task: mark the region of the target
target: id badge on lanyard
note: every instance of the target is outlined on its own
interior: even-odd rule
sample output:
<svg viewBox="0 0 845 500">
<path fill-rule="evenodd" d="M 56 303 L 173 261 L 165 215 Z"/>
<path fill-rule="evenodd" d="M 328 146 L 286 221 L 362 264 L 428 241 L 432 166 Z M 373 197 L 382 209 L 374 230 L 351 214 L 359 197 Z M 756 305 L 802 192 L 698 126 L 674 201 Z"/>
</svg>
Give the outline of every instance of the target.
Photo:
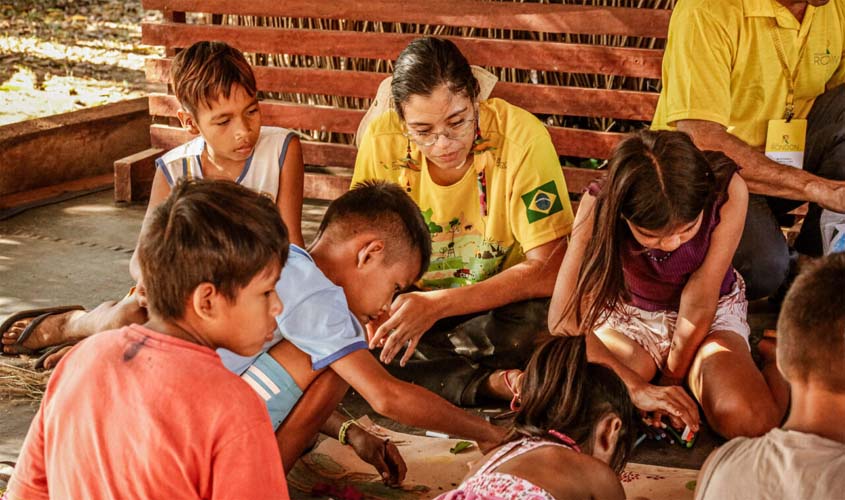
<svg viewBox="0 0 845 500">
<path fill-rule="evenodd" d="M 775 23 L 771 28 L 772 37 L 788 86 L 788 91 L 784 119 L 769 120 L 766 140 L 765 155 L 772 160 L 784 165 L 802 169 L 805 148 L 807 124 L 807 119 L 794 119 L 794 100 L 798 69 L 807 43 L 807 36 L 802 40 L 794 70 L 790 70 L 784 49 Z"/>
<path fill-rule="evenodd" d="M 807 123 L 807 119 L 792 119 L 788 121 L 783 119 L 769 121 L 766 140 L 765 155 L 770 159 L 781 164 L 801 169 L 803 168 Z"/>
</svg>

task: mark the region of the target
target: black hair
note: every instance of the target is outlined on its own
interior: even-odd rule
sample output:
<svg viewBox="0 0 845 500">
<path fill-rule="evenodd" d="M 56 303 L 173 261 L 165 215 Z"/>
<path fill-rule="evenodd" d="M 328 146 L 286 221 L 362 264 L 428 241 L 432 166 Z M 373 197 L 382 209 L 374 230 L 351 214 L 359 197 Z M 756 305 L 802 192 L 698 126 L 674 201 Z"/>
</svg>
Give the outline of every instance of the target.
<svg viewBox="0 0 845 500">
<path fill-rule="evenodd" d="M 421 277 L 428 268 L 431 255 L 431 237 L 426 223 L 417 205 L 398 184 L 377 180 L 368 180 L 354 185 L 351 190 L 334 200 L 329 206 L 319 227 L 317 238 L 322 237 L 327 231 L 333 233 L 331 237 L 343 240 L 363 230 L 373 230 L 379 232 L 385 241 L 388 250 L 386 254 L 388 262 L 393 262 L 413 252 L 419 253 L 420 263 L 417 279 Z"/>
<path fill-rule="evenodd" d="M 564 434 L 574 440 L 585 453 L 591 453 L 596 425 L 608 414 L 616 415 L 621 422 L 617 444 L 609 464 L 617 473 L 621 472 L 633 447 L 634 439 L 634 410 L 627 388 L 617 374 L 605 366 L 587 362 L 585 336 L 557 336 L 545 341 L 537 347 L 526 368 L 521 387 L 521 406 L 516 416 L 507 440 L 514 440 L 524 436 L 534 436 L 546 439 L 558 439 L 548 432 L 553 430 Z"/>
<path fill-rule="evenodd" d="M 283 266 L 287 258 L 289 243 L 286 230 L 275 204 L 271 199 L 230 181 L 222 180 L 195 180 L 181 179 L 166 200 L 154 210 L 140 237 L 138 255 L 150 311 L 166 321 L 183 318 L 187 299 L 200 283 L 212 283 L 224 297 L 233 302 L 239 290 L 246 286 L 261 272 L 274 263 Z"/>
<path fill-rule="evenodd" d="M 391 87 L 391 91 L 396 111 L 401 119 L 404 119 L 402 105 L 413 95 L 429 96 L 440 86 L 447 85 L 450 91 L 456 94 L 466 94 L 473 103 L 479 94 L 479 85 L 467 60 L 453 42 L 439 38 L 427 37 L 414 40 L 402 51 L 395 62 Z"/>
<path fill-rule="evenodd" d="M 806 382 L 811 379 L 823 384 L 833 391 L 845 392 L 845 287 L 845 253 L 834 253 L 808 265 L 795 280 L 785 297 L 777 324 L 777 361 L 787 379 Z"/>
</svg>

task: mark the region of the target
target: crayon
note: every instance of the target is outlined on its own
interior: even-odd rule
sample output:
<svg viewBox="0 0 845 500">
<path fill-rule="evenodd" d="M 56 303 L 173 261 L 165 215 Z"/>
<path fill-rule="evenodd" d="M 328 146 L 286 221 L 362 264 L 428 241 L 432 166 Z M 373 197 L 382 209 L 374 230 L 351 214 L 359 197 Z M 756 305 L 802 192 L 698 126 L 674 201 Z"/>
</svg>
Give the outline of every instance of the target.
<svg viewBox="0 0 845 500">
<path fill-rule="evenodd" d="M 647 434 L 642 434 L 642 435 L 638 437 L 634 444 L 634 448 L 636 448 L 638 446 L 648 437 Z"/>
</svg>

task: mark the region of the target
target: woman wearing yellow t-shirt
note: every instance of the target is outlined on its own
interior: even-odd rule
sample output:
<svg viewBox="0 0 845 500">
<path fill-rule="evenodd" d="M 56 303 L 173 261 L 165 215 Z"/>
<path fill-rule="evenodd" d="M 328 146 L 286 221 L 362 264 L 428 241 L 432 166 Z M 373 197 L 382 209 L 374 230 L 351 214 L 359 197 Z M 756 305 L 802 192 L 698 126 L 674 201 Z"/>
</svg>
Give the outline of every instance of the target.
<svg viewBox="0 0 845 500">
<path fill-rule="evenodd" d="M 500 99 L 478 100 L 479 85 L 466 59 L 451 41 L 425 37 L 410 43 L 397 58 L 390 88 L 395 107 L 372 120 L 361 140 L 352 183 L 380 178 L 401 184 L 419 206 L 429 226 L 432 242 L 432 263 L 414 291 L 397 295 L 388 312 L 368 326 L 372 346 L 383 345 L 381 360 L 389 363 L 407 345 L 395 375 L 418 382 L 457 404 L 472 405 L 487 397 L 511 399 L 516 373 L 507 369 L 524 367 L 537 339 L 547 335 L 546 311 L 573 217 L 557 153 L 543 124 L 530 113 Z"/>
</svg>

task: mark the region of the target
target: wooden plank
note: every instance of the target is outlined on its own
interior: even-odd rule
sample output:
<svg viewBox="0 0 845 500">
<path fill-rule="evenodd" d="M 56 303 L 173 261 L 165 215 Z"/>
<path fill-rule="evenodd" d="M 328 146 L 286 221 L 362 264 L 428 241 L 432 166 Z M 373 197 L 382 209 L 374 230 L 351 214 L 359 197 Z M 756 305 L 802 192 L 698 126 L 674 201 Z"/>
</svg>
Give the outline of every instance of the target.
<svg viewBox="0 0 845 500">
<path fill-rule="evenodd" d="M 389 74 L 360 71 L 327 70 L 306 68 L 284 67 L 253 66 L 253 70 L 259 90 L 272 92 L 346 96 L 350 97 L 371 98 L 375 95 L 379 85 Z M 147 59 L 146 64 L 146 77 L 148 82 L 165 83 L 170 83 L 170 70 L 172 63 L 172 59 Z"/>
<path fill-rule="evenodd" d="M 343 109 L 323 106 L 300 105 L 274 101 L 261 101 L 260 106 L 263 124 L 299 129 L 329 131 L 341 133 L 356 133 L 359 122 L 366 113 L 362 110 Z M 174 117 L 179 109 L 179 104 L 174 95 L 152 94 L 149 99 L 150 114 L 154 116 L 163 116 Z"/>
<path fill-rule="evenodd" d="M 242 51 L 254 53 L 282 53 L 318 56 L 332 56 L 394 60 L 403 48 L 419 35 L 394 33 L 363 33 L 348 31 L 335 31 L 254 27 L 197 25 L 166 23 L 142 23 L 142 44 L 184 48 L 203 40 L 225 40 Z M 661 78 L 662 50 L 627 48 L 553 42 L 444 37 L 453 41 L 472 64 L 495 67 L 507 67 L 571 73 L 597 74 L 652 78 Z"/>
<path fill-rule="evenodd" d="M 180 127 L 176 127 L 160 124 L 155 124 L 150 127 L 151 146 L 155 148 L 160 148 L 167 151 L 181 144 L 183 144 L 197 137 L 191 134 L 186 130 Z"/>
<path fill-rule="evenodd" d="M 326 174 L 306 173 L 304 179 L 303 197 L 306 198 L 316 199 L 333 200 L 349 190 L 352 176 L 339 176 Z"/>
<path fill-rule="evenodd" d="M 303 140 L 302 145 L 303 157 L 305 165 L 329 166 L 353 168 L 357 151 L 353 145 L 325 143 Z M 151 141 L 154 147 L 168 150 L 191 140 L 195 137 L 186 130 L 181 128 L 164 125 L 153 125 L 150 130 Z"/>
<path fill-rule="evenodd" d="M 302 141 L 303 162 L 308 165 L 345 167 L 350 169 L 354 168 L 355 160 L 357 154 L 357 150 L 354 145 L 324 143 L 309 141 Z"/>
<path fill-rule="evenodd" d="M 563 167 L 564 177 L 567 185 L 567 189 L 569 193 L 579 194 L 583 192 L 589 184 L 591 182 L 598 179 L 603 178 L 607 175 L 607 170 L 596 170 L 583 168 Z"/>
<path fill-rule="evenodd" d="M 605 159 L 610 156 L 614 147 L 626 134 L 611 132 L 603 132 L 562 127 L 547 127 L 558 154 L 562 156 L 571 156 L 581 158 L 590 158 Z"/>
<path fill-rule="evenodd" d="M 0 199 L 0 209 L 4 209 L 17 207 L 28 204 L 35 203 L 53 198 L 69 193 L 85 191 L 106 187 L 112 185 L 114 180 L 113 174 L 109 173 L 75 180 L 36 189 L 4 195 Z"/>
<path fill-rule="evenodd" d="M 146 98 L 138 98 L 96 107 L 0 126 L 0 198 L 13 193 L 32 190 L 55 184 L 112 173 L 114 159 L 148 148 L 150 119 Z"/>
<path fill-rule="evenodd" d="M 151 148 L 123 158 L 114 162 L 114 198 L 116 202 L 130 202 L 143 200 L 149 197 L 150 192 L 155 172 L 155 159 L 163 154 L 165 150 L 158 148 Z"/>
<path fill-rule="evenodd" d="M 608 158 L 616 144 L 625 134 L 610 132 L 602 132 L 562 127 L 548 127 L 553 142 L 559 155 L 583 158 L 595 158 L 604 159 Z M 356 149 L 352 145 L 329 144 L 307 141 L 303 141 L 303 153 L 305 163 L 309 165 L 353 167 Z M 193 138 L 190 134 L 179 128 L 160 125 L 153 125 L 151 129 L 151 141 L 154 148 L 170 149 Z M 271 122 L 265 124 L 274 126 Z"/>
<path fill-rule="evenodd" d="M 635 120 L 651 120 L 659 97 L 657 93 L 518 83 L 498 82 L 494 88 L 492 96 L 502 98 L 535 114 L 548 114 L 590 117 L 606 117 Z M 255 66 L 254 70 L 259 90 L 268 91 L 371 98 L 375 96 L 378 86 L 387 74 L 370 72 Z M 167 58 L 146 61 L 146 72 L 148 81 L 159 83 L 168 83 L 172 61 Z"/>
<path fill-rule="evenodd" d="M 608 117 L 612 118 L 650 121 L 653 117 L 659 95 L 658 93 L 618 90 L 597 89 L 574 87 L 498 82 L 492 92 L 491 96 L 502 98 L 535 114 L 546 114 L 588 117 Z"/>
<path fill-rule="evenodd" d="M 532 31 L 550 33 L 614 34 L 638 37 L 666 38 L 671 10 L 665 10 L 583 6 L 574 5 L 500 2 L 481 2 L 474 0 L 427 0 L 423 2 L 408 2 L 404 0 L 348 0 L 344 2 L 331 2 L 307 0 L 253 0 L 249 2 L 233 2 L 229 0 L 143 0 L 142 5 L 149 10 L 176 10 L 248 16 L 311 18 L 389 22 Z"/>
</svg>

